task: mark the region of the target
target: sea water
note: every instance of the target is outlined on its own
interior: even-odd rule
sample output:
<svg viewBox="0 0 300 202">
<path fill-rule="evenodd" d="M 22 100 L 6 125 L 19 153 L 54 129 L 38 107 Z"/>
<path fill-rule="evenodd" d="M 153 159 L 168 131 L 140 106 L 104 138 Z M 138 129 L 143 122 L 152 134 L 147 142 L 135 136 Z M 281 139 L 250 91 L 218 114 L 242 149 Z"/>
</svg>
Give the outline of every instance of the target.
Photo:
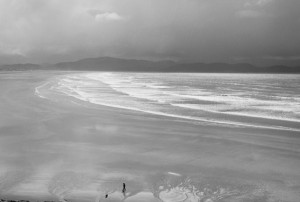
<svg viewBox="0 0 300 202">
<path fill-rule="evenodd" d="M 36 88 L 36 93 L 43 98 L 47 97 L 47 92 L 51 91 L 74 97 L 78 99 L 98 105 L 102 105 L 164 116 L 174 117 L 197 122 L 204 124 L 220 124 L 235 127 L 258 127 L 271 128 L 283 130 L 289 130 L 300 131 L 300 75 L 268 74 L 226 74 L 180 73 L 137 73 L 107 72 L 86 72 L 69 74 L 52 78 L 40 86 Z"/>
<path fill-rule="evenodd" d="M 260 201 L 270 202 L 285 201 L 299 201 L 299 129 L 299 75 L 243 74 L 185 74 L 173 73 L 165 74 L 155 73 L 57 72 L 35 71 L 37 72 L 17 72 L 0 75 L 1 98 L 0 107 L 0 192 L 1 198 L 8 199 L 25 196 L 45 200 L 52 196 L 61 201 L 161 201 L 165 202 Z M 127 194 L 122 193 L 122 183 L 126 183 Z M 203 127 L 202 124 L 214 126 Z"/>
</svg>

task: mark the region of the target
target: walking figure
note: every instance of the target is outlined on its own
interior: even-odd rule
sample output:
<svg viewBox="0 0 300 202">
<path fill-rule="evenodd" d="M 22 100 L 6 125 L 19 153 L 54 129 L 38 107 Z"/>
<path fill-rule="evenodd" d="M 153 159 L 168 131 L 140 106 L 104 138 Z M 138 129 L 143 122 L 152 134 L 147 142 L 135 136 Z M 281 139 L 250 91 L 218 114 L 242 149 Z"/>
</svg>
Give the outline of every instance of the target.
<svg viewBox="0 0 300 202">
<path fill-rule="evenodd" d="M 125 195 L 126 190 L 126 186 L 124 182 L 123 185 L 122 193 Z"/>
</svg>

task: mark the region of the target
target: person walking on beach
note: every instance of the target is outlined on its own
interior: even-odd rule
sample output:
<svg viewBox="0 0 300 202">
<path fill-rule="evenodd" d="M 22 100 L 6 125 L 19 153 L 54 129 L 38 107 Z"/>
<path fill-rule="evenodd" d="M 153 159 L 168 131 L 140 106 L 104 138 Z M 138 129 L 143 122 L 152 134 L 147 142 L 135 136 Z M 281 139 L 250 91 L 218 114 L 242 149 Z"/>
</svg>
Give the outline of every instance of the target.
<svg viewBox="0 0 300 202">
<path fill-rule="evenodd" d="M 122 192 L 124 196 L 126 191 L 126 186 L 124 182 L 123 184 L 123 187 Z"/>
</svg>

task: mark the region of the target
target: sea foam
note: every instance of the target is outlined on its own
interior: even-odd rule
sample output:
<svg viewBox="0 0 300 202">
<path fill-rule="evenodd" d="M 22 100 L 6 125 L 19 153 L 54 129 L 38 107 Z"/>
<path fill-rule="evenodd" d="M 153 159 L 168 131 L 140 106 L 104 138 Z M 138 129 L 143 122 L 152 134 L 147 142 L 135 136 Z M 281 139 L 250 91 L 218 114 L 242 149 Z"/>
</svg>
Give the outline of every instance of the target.
<svg viewBox="0 0 300 202">
<path fill-rule="evenodd" d="M 223 78 L 218 75 L 197 74 L 193 75 L 189 74 L 167 74 L 143 73 L 87 73 L 69 74 L 57 77 L 36 88 L 36 94 L 43 98 L 47 97 L 46 89 L 59 93 L 74 97 L 83 101 L 87 101 L 91 103 L 112 107 L 143 112 L 157 115 L 209 123 L 229 125 L 236 127 L 258 127 L 285 130 L 293 130 L 300 131 L 298 127 L 291 127 L 292 123 L 298 123 L 300 122 L 300 108 L 298 92 L 296 86 L 300 86 L 300 82 L 292 83 L 290 87 L 285 84 L 286 91 L 282 90 L 284 82 L 297 80 L 297 77 L 286 77 L 287 81 L 282 81 L 282 78 L 277 78 L 280 82 L 276 81 L 274 75 L 257 78 L 234 75 L 233 79 L 228 75 Z M 261 123 L 254 118 L 259 118 L 270 120 L 269 123 Z M 290 122 L 291 123 L 278 125 L 278 123 L 272 123 L 272 120 Z M 250 121 L 241 121 L 238 117 L 248 117 Z M 246 86 L 248 90 L 244 90 Z"/>
</svg>

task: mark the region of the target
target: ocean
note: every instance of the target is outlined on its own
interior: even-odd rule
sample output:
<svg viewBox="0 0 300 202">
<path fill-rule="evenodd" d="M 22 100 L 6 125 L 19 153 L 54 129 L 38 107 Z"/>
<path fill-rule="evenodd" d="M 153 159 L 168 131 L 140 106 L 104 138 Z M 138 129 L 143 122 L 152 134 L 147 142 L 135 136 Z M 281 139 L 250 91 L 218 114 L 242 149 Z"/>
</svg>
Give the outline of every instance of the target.
<svg viewBox="0 0 300 202">
<path fill-rule="evenodd" d="M 295 202 L 300 200 L 300 123 L 300 75 L 262 74 L 147 73 L 49 71 L 21 71 L 0 73 L 0 191 L 1 199 L 8 200 L 94 202 L 104 201 L 149 202 L 187 202 L 233 202 L 276 202 L 280 201 Z"/>
<path fill-rule="evenodd" d="M 52 93 L 70 96 L 97 105 L 101 105 L 153 114 L 163 116 L 173 117 L 196 122 L 200 124 L 212 124 L 225 125 L 231 127 L 249 127 L 268 128 L 280 130 L 285 130 L 300 131 L 300 75 L 268 74 L 219 74 L 197 73 L 148 73 L 96 72 L 80 72 L 53 77 L 36 88 L 36 94 L 41 97 L 51 99 Z"/>
</svg>

